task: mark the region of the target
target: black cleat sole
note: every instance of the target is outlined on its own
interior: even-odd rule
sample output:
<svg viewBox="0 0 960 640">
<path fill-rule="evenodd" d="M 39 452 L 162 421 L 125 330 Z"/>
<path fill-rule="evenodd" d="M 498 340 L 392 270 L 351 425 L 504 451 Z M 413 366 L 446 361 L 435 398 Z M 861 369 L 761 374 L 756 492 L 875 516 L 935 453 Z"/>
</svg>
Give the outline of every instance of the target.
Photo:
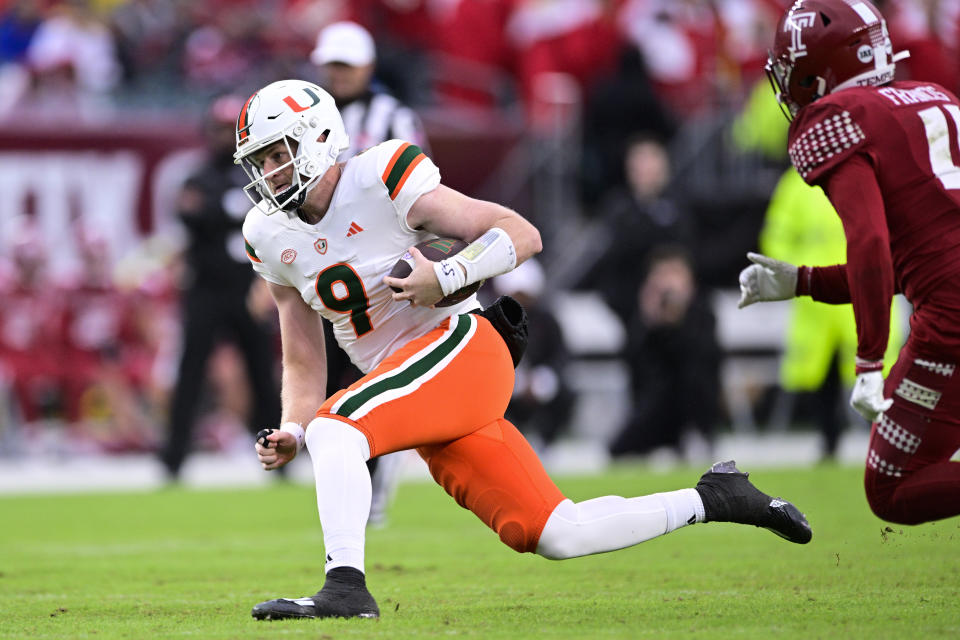
<svg viewBox="0 0 960 640">
<path fill-rule="evenodd" d="M 294 599 L 280 598 L 262 602 L 253 607 L 251 614 L 256 620 L 306 619 L 327 618 L 350 618 L 373 619 L 379 618 L 379 609 L 375 600 L 366 587 L 364 574 L 353 567 L 339 567 L 328 572 L 323 588 L 313 596 Z"/>
<path fill-rule="evenodd" d="M 374 602 L 373 609 L 366 606 L 355 608 L 350 607 L 348 603 L 326 603 L 322 601 L 318 603 L 311 598 L 292 599 L 281 598 L 263 602 L 253 607 L 251 614 L 254 619 L 267 621 L 289 619 L 355 618 L 368 619 L 374 619 L 379 618 L 379 613 Z"/>
</svg>

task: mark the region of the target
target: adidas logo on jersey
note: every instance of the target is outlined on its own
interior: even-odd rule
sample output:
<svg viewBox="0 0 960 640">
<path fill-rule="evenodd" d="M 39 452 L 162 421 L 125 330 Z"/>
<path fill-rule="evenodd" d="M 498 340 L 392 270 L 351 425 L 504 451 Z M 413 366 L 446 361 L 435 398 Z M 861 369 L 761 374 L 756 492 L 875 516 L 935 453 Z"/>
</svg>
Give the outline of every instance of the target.
<svg viewBox="0 0 960 640">
<path fill-rule="evenodd" d="M 364 229 L 355 222 L 351 222 L 351 224 L 346 237 L 350 237 L 363 231 Z"/>
</svg>

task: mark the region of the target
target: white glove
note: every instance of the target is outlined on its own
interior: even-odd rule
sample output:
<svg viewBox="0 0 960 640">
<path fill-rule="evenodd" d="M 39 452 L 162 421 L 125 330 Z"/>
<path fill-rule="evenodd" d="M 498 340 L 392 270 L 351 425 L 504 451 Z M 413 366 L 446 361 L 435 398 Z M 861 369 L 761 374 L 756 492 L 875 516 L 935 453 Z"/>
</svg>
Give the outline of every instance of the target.
<svg viewBox="0 0 960 640">
<path fill-rule="evenodd" d="M 850 399 L 850 406 L 872 423 L 878 420 L 881 413 L 889 409 L 893 403 L 893 399 L 884 399 L 883 394 L 884 379 L 881 371 L 870 371 L 858 374 Z"/>
<path fill-rule="evenodd" d="M 738 308 L 742 308 L 755 302 L 785 300 L 795 297 L 798 268 L 794 265 L 759 254 L 750 252 L 747 256 L 750 261 L 754 263 L 741 271 L 739 278 L 741 293 Z"/>
</svg>

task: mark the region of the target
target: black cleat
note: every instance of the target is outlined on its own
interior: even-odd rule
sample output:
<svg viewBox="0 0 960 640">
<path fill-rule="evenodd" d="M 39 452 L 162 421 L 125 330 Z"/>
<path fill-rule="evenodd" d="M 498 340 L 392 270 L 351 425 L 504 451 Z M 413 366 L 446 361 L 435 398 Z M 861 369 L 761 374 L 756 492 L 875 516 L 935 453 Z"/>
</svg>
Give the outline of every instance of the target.
<svg viewBox="0 0 960 640">
<path fill-rule="evenodd" d="M 733 461 L 715 463 L 701 478 L 696 487 L 704 505 L 706 521 L 730 522 L 753 525 L 767 529 L 789 541 L 800 544 L 807 544 L 812 539 L 812 530 L 804 515 L 792 504 L 779 498 L 773 498 L 758 490 L 748 479 L 748 473 L 740 472 Z"/>
<path fill-rule="evenodd" d="M 348 567 L 340 567 L 330 571 L 322 589 L 313 596 L 293 599 L 281 598 L 258 603 L 252 610 L 251 615 L 258 620 L 272 620 L 296 618 L 379 618 L 379 609 L 373 597 L 366 588 L 364 574 L 358 570 Z"/>
</svg>

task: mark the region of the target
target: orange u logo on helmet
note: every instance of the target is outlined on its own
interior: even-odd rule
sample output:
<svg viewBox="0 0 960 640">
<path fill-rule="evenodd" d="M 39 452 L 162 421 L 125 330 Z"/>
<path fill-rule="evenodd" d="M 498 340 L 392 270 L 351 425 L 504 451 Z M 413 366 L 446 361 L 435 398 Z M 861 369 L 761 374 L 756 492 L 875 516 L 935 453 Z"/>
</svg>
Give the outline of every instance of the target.
<svg viewBox="0 0 960 640">
<path fill-rule="evenodd" d="M 294 112 L 298 113 L 306 110 L 320 102 L 320 96 L 308 87 L 304 87 L 303 91 L 314 101 L 306 106 L 302 106 L 295 100 L 293 96 L 288 96 L 283 99 L 283 102 L 287 104 Z"/>
</svg>

